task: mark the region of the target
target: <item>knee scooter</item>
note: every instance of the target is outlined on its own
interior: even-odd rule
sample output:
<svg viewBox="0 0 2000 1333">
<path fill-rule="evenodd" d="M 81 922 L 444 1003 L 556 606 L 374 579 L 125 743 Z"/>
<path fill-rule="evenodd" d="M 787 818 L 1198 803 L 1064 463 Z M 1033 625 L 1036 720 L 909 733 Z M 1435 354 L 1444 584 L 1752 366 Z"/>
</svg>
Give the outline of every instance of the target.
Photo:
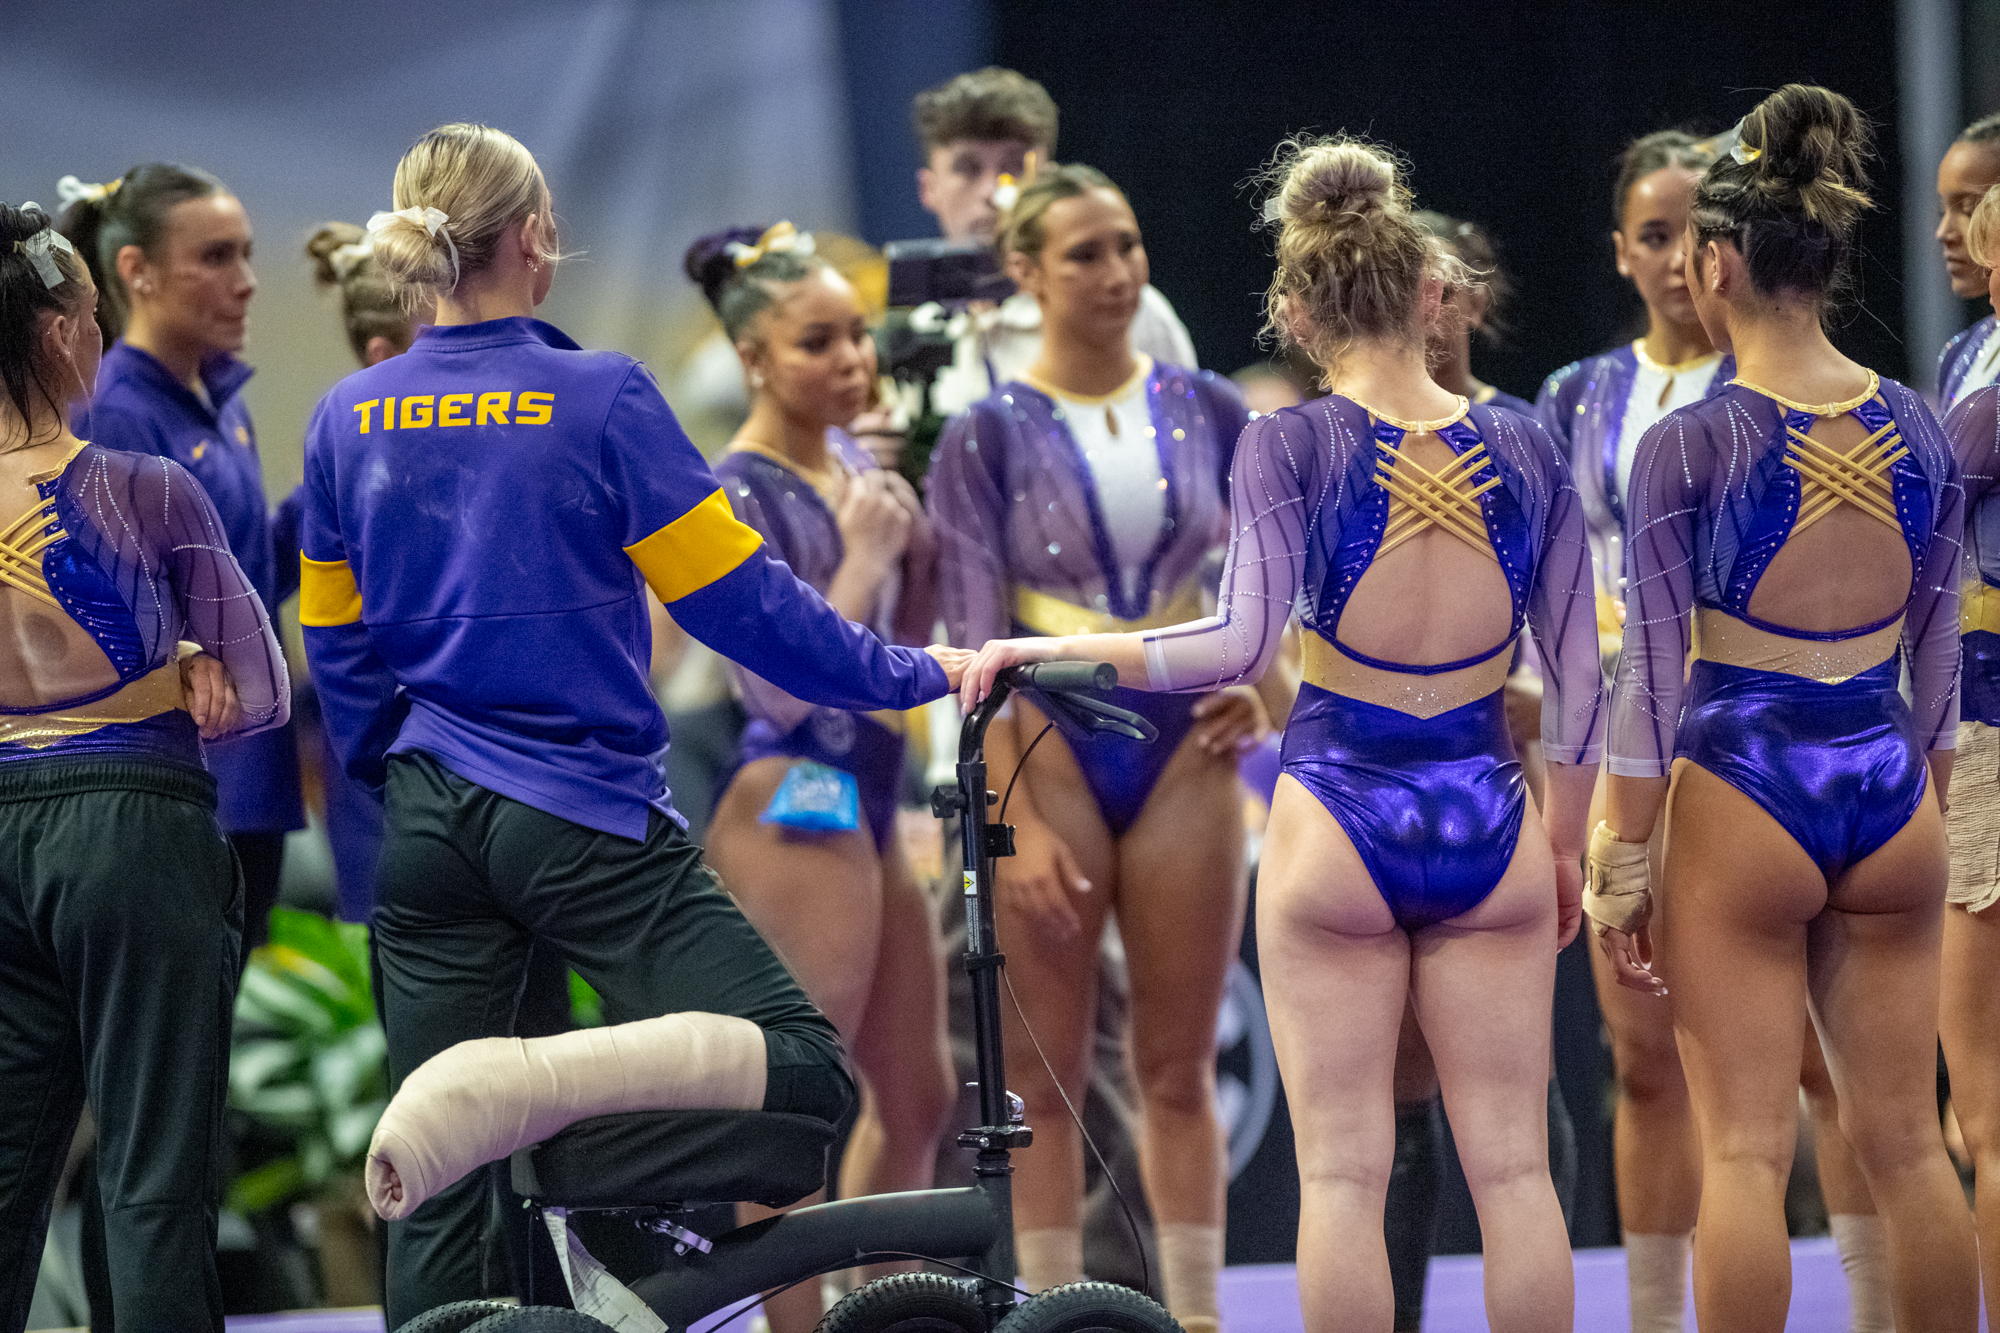
<svg viewBox="0 0 2000 1333">
<path fill-rule="evenodd" d="M 579 1304 L 592 1312 L 474 1301 L 437 1308 L 403 1325 L 400 1333 L 576 1333 L 613 1328 L 632 1333 L 679 1330 L 777 1288 L 858 1264 L 919 1258 L 963 1273 L 906 1273 L 876 1280 L 845 1297 L 820 1324 L 820 1333 L 1034 1333 L 1180 1333 L 1167 1311 L 1137 1291 L 1107 1283 L 1070 1283 L 1016 1303 L 1010 1152 L 1033 1141 L 1020 1099 L 1005 1090 L 999 985 L 1004 958 L 996 948 L 992 894 L 995 858 L 1013 854 L 1013 828 L 989 821 L 983 742 L 986 728 L 1012 693 L 1031 700 L 1076 744 L 1104 731 L 1150 742 L 1157 734 L 1149 722 L 1102 700 L 1118 678 L 1107 664 L 1057 663 L 1009 668 L 962 726 L 956 790 L 941 788 L 931 798 L 934 813 L 959 822 L 981 1123 L 957 1139 L 976 1154 L 974 1185 L 843 1200 L 792 1211 L 707 1238 L 692 1228 L 694 1209 L 746 1200 L 779 1206 L 822 1187 L 837 1127 L 812 1117 L 779 1113 L 702 1111 L 632 1113 L 584 1120 L 512 1156 L 513 1189 L 548 1219 Z M 569 1213 L 618 1212 L 671 1243 L 675 1256 L 656 1271 L 623 1285 L 613 1280 L 565 1232 Z"/>
</svg>

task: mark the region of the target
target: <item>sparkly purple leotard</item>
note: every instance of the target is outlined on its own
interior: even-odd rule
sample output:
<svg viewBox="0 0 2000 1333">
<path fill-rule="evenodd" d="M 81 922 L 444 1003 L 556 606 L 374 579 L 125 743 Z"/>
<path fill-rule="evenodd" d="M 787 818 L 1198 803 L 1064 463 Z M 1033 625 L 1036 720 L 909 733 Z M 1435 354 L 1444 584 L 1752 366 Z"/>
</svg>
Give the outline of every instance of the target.
<svg viewBox="0 0 2000 1333">
<path fill-rule="evenodd" d="M 1632 476 L 1627 557 L 1628 611 L 1611 724 L 1611 772 L 1629 777 L 1666 777 L 1675 758 L 1687 758 L 1749 796 L 1783 826 L 1831 880 L 1881 846 L 1907 822 L 1925 792 L 1925 751 L 1954 747 L 1957 718 L 1959 563 L 1964 500 L 1956 464 L 1930 410 L 1907 388 L 1886 379 L 1865 398 L 1811 412 L 1741 383 L 1662 420 L 1641 440 Z M 1830 510 L 1839 494 L 1896 529 L 1908 549 L 1913 577 L 1905 604 L 1883 620 L 1836 632 L 1809 632 L 1763 620 L 1750 612 L 1752 593 L 1794 532 Z M 1816 418 L 1845 412 L 1870 432 L 1853 450 L 1830 449 L 1806 438 Z M 1769 670 L 1732 657 L 1732 640 L 1790 654 L 1790 665 Z M 1907 706 L 1898 691 L 1899 647 L 1908 664 L 1913 700 Z M 1700 658 L 1686 667 L 1695 618 L 1700 618 Z"/>
<path fill-rule="evenodd" d="M 1120 576 L 1097 485 L 1057 402 L 1026 383 L 1009 382 L 950 423 L 934 454 L 926 489 L 940 544 L 940 594 L 951 643 L 972 648 L 1011 634 L 1065 633 L 1086 625 L 1109 631 L 1159 624 L 1162 611 L 1180 620 L 1190 599 L 1198 601 L 1212 589 L 1213 553 L 1228 539 L 1227 471 L 1230 449 L 1249 416 L 1232 384 L 1211 373 L 1158 365 L 1148 379 L 1147 396 L 1165 503 L 1158 539 L 1129 589 Z M 1112 701 L 1149 718 L 1161 733 L 1153 745 L 1101 736 L 1075 755 L 1109 829 L 1122 836 L 1137 818 L 1165 766 L 1192 726 L 1192 699 L 1169 698 L 1120 687 Z M 1060 616 L 1065 624 L 1047 623 L 1042 613 Z"/>
<path fill-rule="evenodd" d="M 886 852 L 892 838 L 905 746 L 904 735 L 871 715 L 809 705 L 790 695 L 734 662 L 729 666 L 750 717 L 741 741 L 739 763 L 775 756 L 811 760 L 854 775 L 863 812 L 879 852 Z M 807 478 L 782 461 L 757 452 L 739 450 L 725 454 L 713 468 L 738 518 L 762 534 L 770 551 L 823 596 L 829 591 L 846 551 L 833 510 Z M 831 464 L 854 475 L 875 467 L 874 462 L 853 438 L 835 430 L 827 436 Z M 893 641 L 887 597 L 869 626 L 886 641 Z"/>
<path fill-rule="evenodd" d="M 1965 557 L 1961 580 L 1962 671 L 1960 689 L 1962 719 L 2000 727 L 2000 386 L 1986 386 L 1962 397 L 1945 419 L 1944 430 L 1959 463 L 1965 496 Z"/>
<path fill-rule="evenodd" d="M 1600 756 L 1604 718 L 1589 561 L 1579 503 L 1562 459 L 1541 426 L 1511 410 L 1478 405 L 1437 430 L 1475 490 L 1484 533 L 1508 587 L 1512 628 L 1501 644 L 1465 660 L 1418 667 L 1367 657 L 1338 639 L 1341 612 L 1384 543 L 1393 505 L 1379 473 L 1398 462 L 1404 431 L 1335 395 L 1252 422 L 1238 443 L 1232 475 L 1233 533 L 1216 616 L 1146 636 L 1149 686 L 1158 690 L 1205 690 L 1261 676 L 1295 607 L 1303 625 L 1340 656 L 1368 667 L 1408 675 L 1420 694 L 1423 681 L 1493 660 L 1509 650 L 1524 623 L 1533 627 L 1544 660 L 1543 745 L 1551 762 L 1590 765 Z M 1485 697 L 1427 716 L 1305 684 L 1284 736 L 1284 769 L 1318 798 L 1347 834 L 1400 924 L 1412 930 L 1460 915 L 1490 894 L 1510 863 L 1527 799 L 1496 684 Z"/>
</svg>

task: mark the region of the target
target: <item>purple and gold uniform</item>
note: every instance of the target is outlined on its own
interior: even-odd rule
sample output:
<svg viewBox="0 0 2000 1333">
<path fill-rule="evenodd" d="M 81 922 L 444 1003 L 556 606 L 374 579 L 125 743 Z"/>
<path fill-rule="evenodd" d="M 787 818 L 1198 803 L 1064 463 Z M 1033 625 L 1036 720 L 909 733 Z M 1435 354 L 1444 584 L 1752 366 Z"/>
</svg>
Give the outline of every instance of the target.
<svg viewBox="0 0 2000 1333">
<path fill-rule="evenodd" d="M 423 328 L 410 352 L 350 376 L 323 399 L 308 430 L 300 617 L 330 739 L 348 773 L 379 787 L 385 755 L 422 751 L 467 781 L 574 823 L 628 838 L 644 838 L 650 811 L 673 813 L 661 771 L 668 731 L 649 684 L 648 584 L 691 635 L 801 699 L 839 709 L 908 709 L 947 692 L 943 670 L 920 650 L 890 647 L 841 617 L 765 549 L 761 535 L 735 517 L 715 476 L 685 436 L 644 366 L 620 354 L 584 351 L 548 323 L 514 317 L 465 326 Z"/>
<path fill-rule="evenodd" d="M 236 358 L 223 353 L 204 362 L 200 375 L 206 400 L 180 381 L 154 356 L 121 340 L 104 355 L 90 409 L 89 425 L 93 441 L 102 447 L 172 459 L 193 474 L 211 499 L 232 553 L 266 608 L 275 610 L 285 590 L 277 573 L 254 428 L 240 392 L 254 371 Z M 277 833 L 305 826 L 295 736 L 287 725 L 204 747 L 205 758 L 217 782 L 219 823 L 227 833 Z"/>
</svg>

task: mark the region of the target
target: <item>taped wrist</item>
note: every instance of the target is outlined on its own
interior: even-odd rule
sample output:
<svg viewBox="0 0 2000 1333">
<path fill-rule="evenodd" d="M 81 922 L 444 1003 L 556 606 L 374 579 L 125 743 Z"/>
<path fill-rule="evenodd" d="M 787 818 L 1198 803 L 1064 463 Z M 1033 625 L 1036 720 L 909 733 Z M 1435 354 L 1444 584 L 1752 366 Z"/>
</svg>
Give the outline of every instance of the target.
<svg viewBox="0 0 2000 1333">
<path fill-rule="evenodd" d="M 1587 854 L 1582 908 L 1601 933 L 1608 927 L 1630 934 L 1638 931 L 1649 921 L 1653 908 L 1647 843 L 1621 842 L 1607 823 L 1600 821 L 1593 830 Z"/>
<path fill-rule="evenodd" d="M 698 1109 L 762 1110 L 768 1081 L 764 1031 L 747 1019 L 701 1012 L 686 1013 L 532 1039 L 492 1038 L 461 1042 L 432 1057 L 405 1079 L 375 1129 L 366 1169 L 366 1188 L 375 1211 L 385 1219 L 399 1219 L 479 1166 L 544 1139 L 580 1119 L 636 1111 Z M 401 1198 L 392 1197 L 391 1184 L 400 1182 Z"/>
</svg>

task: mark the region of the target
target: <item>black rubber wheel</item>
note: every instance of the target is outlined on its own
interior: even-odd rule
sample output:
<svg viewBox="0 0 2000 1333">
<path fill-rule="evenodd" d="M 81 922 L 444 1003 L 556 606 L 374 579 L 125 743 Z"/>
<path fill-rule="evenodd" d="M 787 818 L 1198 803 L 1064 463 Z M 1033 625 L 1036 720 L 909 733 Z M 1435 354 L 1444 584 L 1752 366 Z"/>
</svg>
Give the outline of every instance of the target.
<svg viewBox="0 0 2000 1333">
<path fill-rule="evenodd" d="M 546 1306 L 514 1307 L 494 1314 L 471 1327 L 466 1333 L 610 1333 L 609 1326 L 592 1317 L 571 1309 Z"/>
<path fill-rule="evenodd" d="M 434 1308 L 406 1322 L 396 1333 L 464 1333 L 474 1325 L 495 1314 L 516 1308 L 511 1303 L 495 1300 L 472 1300 L 455 1302 Z"/>
<path fill-rule="evenodd" d="M 938 1273 L 904 1273 L 877 1279 L 851 1293 L 838 1302 L 817 1327 L 816 1333 L 989 1333 L 985 1313 L 975 1293 L 964 1282 Z"/>
<path fill-rule="evenodd" d="M 1024 1301 L 996 1327 L 994 1333 L 1087 1333 L 1096 1329 L 1111 1333 L 1184 1333 L 1164 1307 L 1131 1288 L 1103 1282 L 1080 1282 L 1048 1289 Z"/>
</svg>

